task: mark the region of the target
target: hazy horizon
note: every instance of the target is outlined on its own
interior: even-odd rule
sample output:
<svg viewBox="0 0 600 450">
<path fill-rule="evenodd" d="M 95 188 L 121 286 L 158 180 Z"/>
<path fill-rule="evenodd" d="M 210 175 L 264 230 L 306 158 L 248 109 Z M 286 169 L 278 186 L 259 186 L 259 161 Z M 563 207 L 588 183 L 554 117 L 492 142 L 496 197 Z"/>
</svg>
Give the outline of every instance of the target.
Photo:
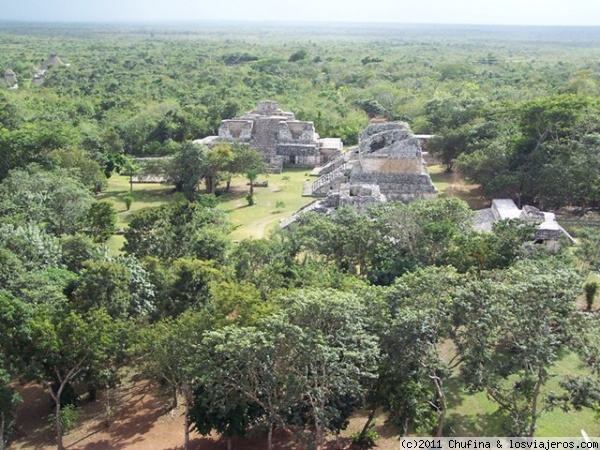
<svg viewBox="0 0 600 450">
<path fill-rule="evenodd" d="M 154 23 L 235 22 L 296 23 L 446 25 L 511 25 L 534 26 L 600 26 L 600 2 L 593 0 L 492 0 L 485 2 L 470 0 L 423 0 L 416 2 L 405 2 L 398 0 L 375 0 L 368 2 L 349 0 L 343 2 L 320 0 L 303 0 L 297 3 L 277 0 L 224 0 L 220 2 L 185 0 L 107 0 L 102 3 L 90 3 L 79 0 L 21 0 L 3 6 L 0 21 L 7 22 L 114 23 Z"/>
</svg>

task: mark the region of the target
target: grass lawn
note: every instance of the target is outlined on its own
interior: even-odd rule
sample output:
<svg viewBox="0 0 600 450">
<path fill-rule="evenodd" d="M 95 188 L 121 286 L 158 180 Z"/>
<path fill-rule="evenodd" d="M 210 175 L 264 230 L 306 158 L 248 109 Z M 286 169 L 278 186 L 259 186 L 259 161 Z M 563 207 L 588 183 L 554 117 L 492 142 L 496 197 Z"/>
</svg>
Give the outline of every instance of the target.
<svg viewBox="0 0 600 450">
<path fill-rule="evenodd" d="M 155 183 L 133 184 L 133 190 L 130 192 L 129 177 L 115 174 L 108 181 L 108 185 L 107 189 L 95 198 L 100 201 L 108 201 L 114 204 L 118 214 L 117 227 L 122 228 L 126 228 L 130 221 L 134 212 L 149 208 L 156 207 L 174 201 L 177 197 L 170 186 Z M 121 235 L 113 235 L 107 243 L 111 255 L 118 255 L 124 243 L 124 237 Z M 127 210 L 123 198 L 128 195 L 132 195 L 133 199 L 130 210 Z"/>
<path fill-rule="evenodd" d="M 254 193 L 256 205 L 248 206 L 245 196 L 248 192 L 247 180 L 241 177 L 232 179 L 231 192 L 220 196 L 219 207 L 229 213 L 230 219 L 236 228 L 232 234 L 232 238 L 238 240 L 249 238 L 260 238 L 268 235 L 269 231 L 278 226 L 280 220 L 291 215 L 301 207 L 311 202 L 313 198 L 301 196 L 303 183 L 308 179 L 309 169 L 285 169 L 282 174 L 271 174 L 267 176 L 260 176 L 258 181 L 268 181 L 268 187 L 254 187 Z M 276 209 L 277 201 L 283 202 L 285 206 Z M 283 180 L 283 177 L 289 177 L 289 181 Z"/>
<path fill-rule="evenodd" d="M 257 181 L 268 181 L 268 187 L 254 187 L 256 205 L 249 207 L 245 198 L 248 191 L 247 180 L 242 177 L 233 178 L 230 192 L 219 196 L 219 207 L 229 213 L 229 217 L 235 228 L 231 238 L 238 240 L 252 237 L 259 238 L 267 235 L 269 231 L 278 225 L 281 219 L 289 216 L 301 207 L 314 199 L 301 196 L 303 183 L 309 178 L 307 169 L 287 169 L 281 174 L 261 175 Z M 148 208 L 156 207 L 176 200 L 181 197 L 173 191 L 173 186 L 150 183 L 133 184 L 133 191 L 130 191 L 129 177 L 114 174 L 108 181 L 108 188 L 96 197 L 98 201 L 108 201 L 113 203 L 118 213 L 117 227 L 126 228 L 135 212 Z M 124 242 L 123 235 L 115 235 L 107 242 L 111 255 L 119 254 Z M 123 198 L 130 194 L 134 199 L 128 212 Z M 284 206 L 276 207 L 278 201 L 283 202 Z M 285 181 L 283 177 L 290 177 Z"/>
<path fill-rule="evenodd" d="M 457 377 L 453 377 L 449 383 L 448 403 L 449 407 L 447 419 L 454 431 L 454 436 L 502 436 L 501 418 L 497 411 L 497 405 L 489 400 L 484 393 L 468 395 L 461 392 L 461 382 Z M 600 421 L 596 413 L 588 409 L 577 412 L 564 412 L 557 409 L 542 414 L 538 422 L 537 437 L 566 436 L 578 437 L 582 428 L 591 436 L 600 436 Z M 588 373 L 581 365 L 578 356 L 572 353 L 568 353 L 553 367 L 553 373 L 557 376 L 550 379 L 545 387 L 544 392 L 560 392 L 559 379 L 566 374 L 576 375 Z"/>
</svg>

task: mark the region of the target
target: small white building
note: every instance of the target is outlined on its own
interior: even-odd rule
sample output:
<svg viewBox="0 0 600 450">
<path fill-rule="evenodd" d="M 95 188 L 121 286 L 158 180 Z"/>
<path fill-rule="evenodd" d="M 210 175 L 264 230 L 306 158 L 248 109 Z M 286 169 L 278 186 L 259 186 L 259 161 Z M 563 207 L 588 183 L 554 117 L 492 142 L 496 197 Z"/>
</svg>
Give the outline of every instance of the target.
<svg viewBox="0 0 600 450">
<path fill-rule="evenodd" d="M 558 241 L 562 233 L 574 243 L 574 239 L 564 230 L 556 220 L 555 214 L 550 212 L 543 212 L 532 206 L 526 205 L 520 210 L 512 199 L 494 199 L 490 208 L 476 211 L 475 228 L 481 231 L 491 231 L 493 222 L 502 220 L 517 219 L 525 222 L 537 224 L 535 235 L 535 240 L 539 242 Z"/>
</svg>

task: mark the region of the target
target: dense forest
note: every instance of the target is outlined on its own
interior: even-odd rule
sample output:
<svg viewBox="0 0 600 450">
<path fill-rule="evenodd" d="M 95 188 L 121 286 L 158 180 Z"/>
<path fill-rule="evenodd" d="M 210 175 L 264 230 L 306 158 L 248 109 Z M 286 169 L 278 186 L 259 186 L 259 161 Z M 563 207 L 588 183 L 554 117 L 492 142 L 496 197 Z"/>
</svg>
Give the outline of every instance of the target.
<svg viewBox="0 0 600 450">
<path fill-rule="evenodd" d="M 300 448 L 323 449 L 328 440 L 365 449 L 377 443 L 374 418 L 382 412 L 393 435 L 558 435 L 587 427 L 589 434 L 600 434 L 600 342 L 597 294 L 600 265 L 600 234 L 595 226 L 573 228 L 578 243 L 562 242 L 558 250 L 533 243 L 533 227 L 517 220 L 497 222 L 491 232 L 474 231 L 474 212 L 459 198 L 384 203 L 360 212 L 347 206 L 330 216 L 308 213 L 287 228 L 260 239 L 233 240 L 230 215 L 218 203 L 235 175 L 253 179 L 267 169 L 253 151 L 243 146 L 198 147 L 189 141 L 216 134 L 220 121 L 253 109 L 259 100 L 274 99 L 301 120 L 313 121 L 320 136 L 340 137 L 350 147 L 371 118 L 408 122 L 415 133 L 433 134 L 427 149 L 450 172 L 457 172 L 490 199 L 499 197 L 589 217 L 600 205 L 600 28 L 368 26 L 340 27 L 249 25 L 160 26 L 142 25 L 35 25 L 0 23 L 0 74 L 13 70 L 19 86 L 0 89 L 0 447 L 19 440 L 19 387 L 34 380 L 44 388 L 57 446 L 64 449 L 63 435 L 76 425 L 78 412 L 86 403 L 103 402 L 107 427 L 117 412 L 116 393 L 131 374 L 153 381 L 156 393 L 170 399 L 170 409 L 183 405 L 185 448 L 191 448 L 190 432 L 221 437 L 229 446 L 248 435 L 265 437 L 262 448 L 274 449 L 273 434 L 283 433 Z M 124 248 L 112 252 L 107 245 L 118 230 L 116 205 L 100 197 L 113 180 L 141 172 L 136 157 L 170 156 L 163 169 L 171 192 L 163 204 L 144 207 L 132 214 L 123 230 Z M 492 412 L 475 426 L 452 408 L 478 395 L 486 398 Z M 545 417 L 572 417 L 573 429 L 539 428 Z M 362 427 L 344 442 L 340 434 L 358 416 Z M 63 63 L 39 72 L 50 54 L 57 54 Z"/>
</svg>

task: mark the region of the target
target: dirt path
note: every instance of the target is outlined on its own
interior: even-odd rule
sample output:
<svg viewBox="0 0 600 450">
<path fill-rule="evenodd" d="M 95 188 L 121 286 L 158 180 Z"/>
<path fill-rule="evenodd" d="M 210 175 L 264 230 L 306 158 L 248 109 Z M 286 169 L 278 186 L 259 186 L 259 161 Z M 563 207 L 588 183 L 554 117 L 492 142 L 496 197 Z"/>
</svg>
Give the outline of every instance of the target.
<svg viewBox="0 0 600 450">
<path fill-rule="evenodd" d="M 117 407 L 113 422 L 110 427 L 106 427 L 104 405 L 102 397 L 95 402 L 82 401 L 79 413 L 77 428 L 64 437 L 65 448 L 72 450 L 182 450 L 184 444 L 183 409 L 169 411 L 161 397 L 156 395 L 158 390 L 156 385 L 147 381 L 134 378 L 125 383 L 115 391 L 113 402 Z M 7 449 L 11 450 L 55 450 L 54 429 L 49 423 L 50 404 L 48 396 L 40 386 L 31 383 L 18 388 L 23 400 L 17 411 L 18 430 L 17 437 Z M 190 450 L 223 450 L 227 448 L 226 441 L 216 436 L 204 437 L 192 432 Z M 266 437 L 233 440 L 233 450 L 264 450 L 266 446 Z M 300 450 L 296 447 L 290 446 L 284 433 L 275 435 L 274 446 L 276 450 Z M 384 450 L 397 448 L 397 440 L 390 436 L 389 441 L 384 435 L 377 448 Z M 363 417 L 352 420 L 348 433 L 358 430 L 364 422 Z M 333 439 L 328 448 L 332 450 L 348 447 L 349 439 L 341 439 L 342 448 Z"/>
</svg>

